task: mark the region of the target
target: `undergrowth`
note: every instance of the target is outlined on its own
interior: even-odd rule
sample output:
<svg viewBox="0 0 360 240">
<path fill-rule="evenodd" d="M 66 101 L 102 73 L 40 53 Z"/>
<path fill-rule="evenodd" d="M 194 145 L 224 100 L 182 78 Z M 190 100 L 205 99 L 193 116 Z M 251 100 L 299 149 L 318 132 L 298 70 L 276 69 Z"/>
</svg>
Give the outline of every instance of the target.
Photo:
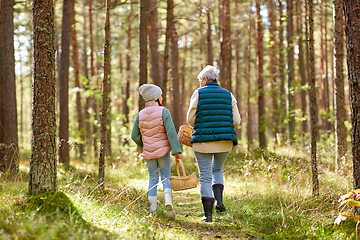
<svg viewBox="0 0 360 240">
<path fill-rule="evenodd" d="M 213 212 L 214 223 L 203 223 L 198 220 L 203 216 L 198 187 L 194 189 L 175 193 L 173 202 L 177 217 L 173 222 L 166 219 L 162 186 L 158 186 L 158 209 L 156 215 L 148 213 L 147 194 L 148 175 L 146 165 L 140 158 L 125 160 L 124 156 L 106 164 L 106 173 L 105 190 L 101 191 L 97 184 L 97 166 L 91 161 L 72 161 L 70 167 L 58 166 L 58 192 L 28 196 L 27 191 L 29 161 L 21 161 L 20 172 L 17 176 L 1 175 L 0 192 L 0 239 L 179 239 L 212 239 L 216 238 L 237 239 L 355 239 L 355 223 L 345 222 L 335 227 L 333 223 L 339 211 L 337 199 L 351 188 L 351 175 L 335 175 L 333 149 L 320 150 L 318 157 L 320 196 L 313 198 L 311 190 L 311 175 L 309 150 L 283 146 L 273 151 L 255 150 L 249 152 L 239 147 L 235 148 L 229 156 L 224 168 L 225 183 L 224 200 L 227 210 L 224 214 Z M 190 148 L 185 147 L 182 156 L 187 175 L 197 171 L 196 162 Z M 176 176 L 175 163 L 172 159 L 172 174 Z M 344 169 L 351 169 L 350 162 L 345 162 Z"/>
</svg>

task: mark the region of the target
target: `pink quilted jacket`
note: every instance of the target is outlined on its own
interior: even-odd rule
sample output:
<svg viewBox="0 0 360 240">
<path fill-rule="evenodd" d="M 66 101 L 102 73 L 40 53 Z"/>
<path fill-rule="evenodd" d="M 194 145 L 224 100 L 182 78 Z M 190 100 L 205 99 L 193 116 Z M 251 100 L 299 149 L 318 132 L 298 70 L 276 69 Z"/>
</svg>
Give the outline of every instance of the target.
<svg viewBox="0 0 360 240">
<path fill-rule="evenodd" d="M 145 103 L 145 108 L 139 112 L 139 124 L 140 132 L 142 136 L 143 146 L 143 155 L 144 159 L 149 160 L 157 159 L 162 157 L 172 150 L 170 143 L 167 136 L 162 117 L 163 107 L 158 105 L 158 103 L 154 101 L 150 101 Z"/>
</svg>

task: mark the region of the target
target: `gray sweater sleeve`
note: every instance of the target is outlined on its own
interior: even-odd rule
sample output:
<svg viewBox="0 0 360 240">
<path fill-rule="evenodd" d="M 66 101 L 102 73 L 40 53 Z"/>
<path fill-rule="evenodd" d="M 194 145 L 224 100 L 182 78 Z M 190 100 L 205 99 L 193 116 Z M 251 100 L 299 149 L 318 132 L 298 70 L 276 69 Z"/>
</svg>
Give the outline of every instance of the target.
<svg viewBox="0 0 360 240">
<path fill-rule="evenodd" d="M 168 109 L 164 108 L 163 111 L 163 120 L 166 132 L 172 148 L 172 150 L 171 154 L 174 155 L 177 153 L 182 153 L 181 146 L 181 145 L 178 139 L 176 130 L 170 113 Z"/>
</svg>

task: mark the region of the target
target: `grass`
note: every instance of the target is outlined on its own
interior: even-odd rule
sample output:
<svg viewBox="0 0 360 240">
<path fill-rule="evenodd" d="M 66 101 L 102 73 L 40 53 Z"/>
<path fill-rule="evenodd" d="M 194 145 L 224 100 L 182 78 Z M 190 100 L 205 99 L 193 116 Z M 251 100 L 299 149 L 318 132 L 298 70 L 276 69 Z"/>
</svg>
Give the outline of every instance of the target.
<svg viewBox="0 0 360 240">
<path fill-rule="evenodd" d="M 332 150 L 320 150 L 318 156 L 320 197 L 312 198 L 311 185 L 310 157 L 307 150 L 287 147 L 278 148 L 272 152 L 257 150 L 248 152 L 238 147 L 231 152 L 224 168 L 225 178 L 224 201 L 227 211 L 222 214 L 214 212 L 214 223 L 203 223 L 198 220 L 203 215 L 198 188 L 174 193 L 174 207 L 176 211 L 176 218 L 173 222 L 166 219 L 162 186 L 158 188 L 159 207 L 156 215 L 149 215 L 147 201 L 147 188 L 148 176 L 146 165 L 142 161 L 123 158 L 108 164 L 106 171 L 105 191 L 99 191 L 97 183 L 97 166 L 89 161 L 72 161 L 70 168 L 58 167 L 58 192 L 27 196 L 27 183 L 28 161 L 22 161 L 19 176 L 9 177 L 5 173 L 1 175 L 0 190 L 0 239 L 166 239 L 214 239 L 218 238 L 233 239 L 355 239 L 355 223 L 349 221 L 334 227 L 333 222 L 339 212 L 337 199 L 351 188 L 351 162 L 345 163 L 344 169 L 348 170 L 348 175 L 340 176 L 334 175 L 334 161 Z M 188 175 L 198 170 L 191 150 L 186 148 L 182 158 Z M 174 165 L 171 173 L 176 174 Z"/>
</svg>

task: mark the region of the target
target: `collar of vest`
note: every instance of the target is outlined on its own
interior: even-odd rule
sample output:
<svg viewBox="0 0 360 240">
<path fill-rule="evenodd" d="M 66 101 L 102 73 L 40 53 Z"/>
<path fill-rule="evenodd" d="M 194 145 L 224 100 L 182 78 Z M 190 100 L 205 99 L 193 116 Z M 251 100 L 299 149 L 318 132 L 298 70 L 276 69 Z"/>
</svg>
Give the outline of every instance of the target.
<svg viewBox="0 0 360 240">
<path fill-rule="evenodd" d="M 209 82 L 204 85 L 205 86 L 219 86 L 217 82 Z"/>
<path fill-rule="evenodd" d="M 154 101 L 149 101 L 145 103 L 145 107 L 158 106 L 159 106 L 158 102 Z"/>
</svg>

